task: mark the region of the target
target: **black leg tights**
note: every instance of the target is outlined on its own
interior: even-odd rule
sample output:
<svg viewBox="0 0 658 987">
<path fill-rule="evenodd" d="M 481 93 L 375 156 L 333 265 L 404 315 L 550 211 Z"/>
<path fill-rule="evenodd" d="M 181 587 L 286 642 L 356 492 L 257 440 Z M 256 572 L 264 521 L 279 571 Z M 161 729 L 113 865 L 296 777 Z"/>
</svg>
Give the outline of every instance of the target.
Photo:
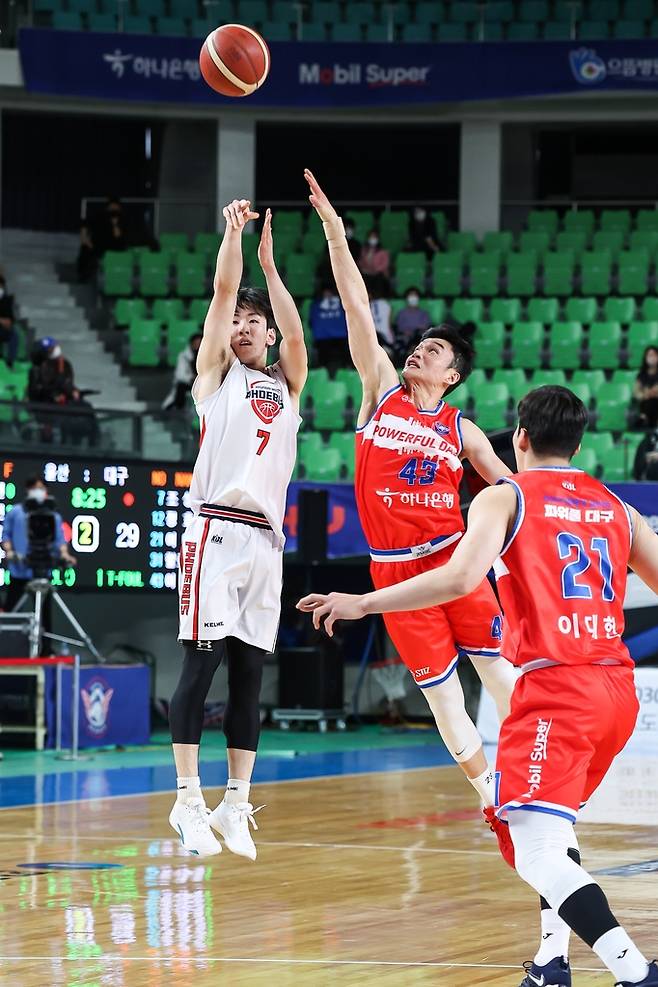
<svg viewBox="0 0 658 987">
<path fill-rule="evenodd" d="M 180 678 L 169 708 L 169 719 L 173 744 L 199 745 L 201 737 L 205 702 L 216 671 L 226 653 L 228 672 L 228 696 L 224 717 L 224 731 L 228 748 L 257 751 L 260 730 L 260 713 L 259 700 L 264 660 L 266 652 L 231 636 L 224 640 L 212 642 L 212 651 L 198 650 L 195 641 L 183 641 L 184 657 Z"/>
</svg>

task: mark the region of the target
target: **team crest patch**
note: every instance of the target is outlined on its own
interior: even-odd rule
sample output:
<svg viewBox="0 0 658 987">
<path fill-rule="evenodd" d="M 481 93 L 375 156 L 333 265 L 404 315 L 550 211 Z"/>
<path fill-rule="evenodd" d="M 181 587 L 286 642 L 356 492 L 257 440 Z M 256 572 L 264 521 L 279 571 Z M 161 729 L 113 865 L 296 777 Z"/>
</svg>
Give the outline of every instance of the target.
<svg viewBox="0 0 658 987">
<path fill-rule="evenodd" d="M 264 424 L 271 424 L 283 409 L 283 400 L 281 391 L 274 386 L 271 381 L 264 380 L 255 382 L 247 391 L 246 397 L 251 401 L 251 405 L 255 413 Z"/>
<path fill-rule="evenodd" d="M 87 729 L 92 735 L 101 736 L 107 731 L 109 708 L 114 691 L 102 678 L 94 678 L 88 684 L 87 689 L 81 689 L 81 696 L 83 703 Z"/>
<path fill-rule="evenodd" d="M 441 435 L 445 435 L 450 432 L 450 428 L 444 424 L 439 422 L 435 422 L 432 427 L 433 427 L 434 431 Z"/>
</svg>

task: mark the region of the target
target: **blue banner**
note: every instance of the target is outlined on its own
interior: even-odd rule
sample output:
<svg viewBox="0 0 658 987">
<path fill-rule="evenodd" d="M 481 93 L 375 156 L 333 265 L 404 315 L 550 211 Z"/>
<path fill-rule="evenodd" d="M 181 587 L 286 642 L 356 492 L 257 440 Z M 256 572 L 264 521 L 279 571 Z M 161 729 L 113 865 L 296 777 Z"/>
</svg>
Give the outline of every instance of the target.
<svg viewBox="0 0 658 987">
<path fill-rule="evenodd" d="M 421 44 L 358 44 L 279 42 L 271 44 L 272 68 L 263 88 L 248 98 L 249 106 L 297 107 L 304 106 L 367 107 L 524 97 L 598 90 L 642 91 L 658 89 L 658 39 L 583 43 L 572 42 L 520 42 Z M 221 105 L 236 101 L 214 93 L 200 77 L 198 58 L 201 40 L 154 36 L 22 29 L 19 44 L 25 86 L 29 91 L 100 99 L 158 101 Z"/>
<path fill-rule="evenodd" d="M 150 742 L 150 673 L 147 665 L 118 666 L 114 665 L 82 666 L 80 670 L 80 689 L 77 699 L 79 706 L 79 748 L 115 745 L 141 745 Z M 70 749 L 72 736 L 72 669 L 67 667 L 62 670 L 62 746 Z M 48 732 L 47 747 L 55 747 L 56 705 L 56 669 L 46 668 L 46 721 Z"/>
</svg>

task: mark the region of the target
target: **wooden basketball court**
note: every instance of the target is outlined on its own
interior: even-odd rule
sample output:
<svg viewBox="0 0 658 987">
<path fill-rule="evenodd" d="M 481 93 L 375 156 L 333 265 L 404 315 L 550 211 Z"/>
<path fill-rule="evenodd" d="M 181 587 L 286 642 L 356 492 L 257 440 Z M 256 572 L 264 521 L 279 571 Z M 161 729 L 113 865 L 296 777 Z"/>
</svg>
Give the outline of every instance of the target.
<svg viewBox="0 0 658 987">
<path fill-rule="evenodd" d="M 244 985 L 422 985 L 516 987 L 522 978 L 520 964 L 534 954 L 537 936 L 536 899 L 499 857 L 495 841 L 479 818 L 475 797 L 454 766 L 388 771 L 257 785 L 253 792 L 254 804 L 269 803 L 257 817 L 259 858 L 255 864 L 226 852 L 203 861 L 183 851 L 166 821 L 173 796 L 160 792 L 4 809 L 0 814 L 0 984 L 15 987 L 210 987 L 220 983 Z M 654 818 L 658 800 L 656 758 L 646 757 L 635 767 L 644 807 L 627 813 L 617 790 L 600 799 L 593 812 L 613 821 L 584 823 L 579 829 L 584 864 L 594 873 L 617 868 L 621 873 L 597 877 L 611 897 L 614 910 L 647 954 L 656 955 L 658 903 Z M 591 953 L 576 942 L 572 954 L 575 986 L 602 987 L 613 982 Z M 629 778 L 621 764 L 618 782 L 628 790 Z"/>
</svg>

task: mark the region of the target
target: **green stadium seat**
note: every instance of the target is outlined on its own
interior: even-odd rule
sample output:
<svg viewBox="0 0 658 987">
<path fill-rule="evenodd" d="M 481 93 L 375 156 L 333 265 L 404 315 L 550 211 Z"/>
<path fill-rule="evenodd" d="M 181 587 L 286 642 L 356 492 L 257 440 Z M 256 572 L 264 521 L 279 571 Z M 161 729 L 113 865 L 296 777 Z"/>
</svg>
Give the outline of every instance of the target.
<svg viewBox="0 0 658 987">
<path fill-rule="evenodd" d="M 139 15 L 123 15 L 123 32 L 130 34 L 143 34 L 147 35 L 152 33 L 150 16 L 141 14 Z"/>
<path fill-rule="evenodd" d="M 33 9 L 35 13 L 52 13 L 57 10 L 61 9 L 64 5 L 62 0 L 33 0 Z"/>
<path fill-rule="evenodd" d="M 90 32 L 105 33 L 112 33 L 117 31 L 117 18 L 115 14 L 111 13 L 98 13 L 92 12 L 88 14 L 88 23 Z"/>
<path fill-rule="evenodd" d="M 587 408 L 589 408 L 591 403 L 592 397 L 591 389 L 589 384 L 584 382 L 580 383 L 574 382 L 572 379 L 567 385 L 570 390 L 580 399 Z"/>
<path fill-rule="evenodd" d="M 489 316 L 492 321 L 500 321 L 507 325 L 509 325 L 520 320 L 522 306 L 520 298 L 495 298 L 491 300 L 489 310 Z"/>
<path fill-rule="evenodd" d="M 549 41 L 567 41 L 571 40 L 571 28 L 569 22 L 546 21 L 544 24 L 543 39 Z"/>
<path fill-rule="evenodd" d="M 391 4 L 389 9 L 384 8 L 381 13 L 382 19 L 388 23 L 389 19 L 396 25 L 403 25 L 407 23 L 412 19 L 410 2 L 400 2 L 399 1 Z"/>
<path fill-rule="evenodd" d="M 366 239 L 369 233 L 376 225 L 373 210 L 350 209 L 345 216 L 353 222 L 357 239 L 362 242 Z"/>
<path fill-rule="evenodd" d="M 435 326 L 444 321 L 446 309 L 446 304 L 443 299 L 433 298 L 429 298 L 422 300 L 421 305 L 428 313 L 430 315 L 431 323 Z"/>
<path fill-rule="evenodd" d="M 595 224 L 595 216 L 592 210 L 584 209 L 586 210 L 571 210 L 564 214 L 563 221 L 563 229 L 566 231 L 575 232 L 580 231 L 585 233 L 588 237 L 592 234 Z"/>
<path fill-rule="evenodd" d="M 316 265 L 318 265 L 325 252 L 326 248 L 326 241 L 321 230 L 318 237 L 318 230 L 314 228 L 309 230 L 302 236 L 301 243 L 301 252 L 313 256 Z"/>
<path fill-rule="evenodd" d="M 435 254 L 432 260 L 432 290 L 435 295 L 452 296 L 461 295 L 462 284 L 463 254 L 459 253 L 441 253 Z"/>
<path fill-rule="evenodd" d="M 588 19 L 610 21 L 617 19 L 620 15 L 620 5 L 619 0 L 589 0 L 587 7 L 587 15 Z"/>
<path fill-rule="evenodd" d="M 506 275 L 507 293 L 511 295 L 525 297 L 534 295 L 536 288 L 537 263 L 535 255 L 529 252 L 522 253 L 510 253 L 507 258 L 507 271 Z"/>
<path fill-rule="evenodd" d="M 631 322 L 626 340 L 627 352 L 627 363 L 629 367 L 639 368 L 644 351 L 647 346 L 654 345 L 658 345 L 658 321 L 647 321 L 643 322 Z"/>
<path fill-rule="evenodd" d="M 379 221 L 379 229 L 382 245 L 387 249 L 391 251 L 396 252 L 403 249 L 407 242 L 409 231 L 409 214 L 405 211 L 397 211 L 386 211 L 381 214 Z"/>
<path fill-rule="evenodd" d="M 333 25 L 332 30 L 332 40 L 336 42 L 347 43 L 356 43 L 362 41 L 362 30 L 360 24 L 344 23 L 338 23 Z"/>
<path fill-rule="evenodd" d="M 519 17 L 522 22 L 533 24 L 547 20 L 549 16 L 549 7 L 548 0 L 521 0 L 519 7 Z"/>
<path fill-rule="evenodd" d="M 581 21 L 578 30 L 578 40 L 590 40 L 594 41 L 607 39 L 610 35 L 609 24 L 605 21 Z"/>
<path fill-rule="evenodd" d="M 548 234 L 551 239 L 557 233 L 559 222 L 557 210 L 549 209 L 543 210 L 533 210 L 528 214 L 527 227 L 530 232 L 544 232 Z"/>
<path fill-rule="evenodd" d="M 355 469 L 355 438 L 353 432 L 332 432 L 329 438 L 328 448 L 336 450 L 339 453 L 346 480 L 353 481 Z"/>
<path fill-rule="evenodd" d="M 469 278 L 469 290 L 471 294 L 486 297 L 491 297 L 498 294 L 499 288 L 500 262 L 496 254 L 475 254 L 470 257 Z"/>
<path fill-rule="evenodd" d="M 637 230 L 644 231 L 658 232 L 658 209 L 642 209 L 638 211 L 636 218 L 636 226 Z"/>
<path fill-rule="evenodd" d="M 181 17 L 185 19 L 189 19 L 197 14 L 197 6 L 195 2 L 190 3 L 190 0 L 169 0 L 169 14 L 173 16 Z M 216 5 L 214 3 L 212 8 L 216 9 Z"/>
<path fill-rule="evenodd" d="M 170 366 L 174 365 L 180 352 L 187 346 L 190 336 L 198 332 L 198 327 L 195 321 L 191 320 L 178 319 L 170 321 L 167 326 L 166 333 L 167 359 Z"/>
<path fill-rule="evenodd" d="M 648 296 L 643 300 L 641 308 L 641 316 L 646 321 L 654 321 L 658 320 L 658 298 L 654 296 Z"/>
<path fill-rule="evenodd" d="M 601 231 L 614 232 L 620 232 L 625 235 L 629 234 L 631 227 L 631 215 L 629 210 L 625 209 L 615 209 L 613 210 L 603 210 L 600 216 L 599 226 Z"/>
<path fill-rule="evenodd" d="M 619 293 L 623 295 L 645 295 L 648 289 L 649 273 L 649 256 L 647 251 L 643 250 L 621 251 L 618 259 L 619 263 L 618 286 Z"/>
<path fill-rule="evenodd" d="M 587 246 L 588 234 L 580 229 L 576 231 L 562 231 L 558 233 L 555 239 L 555 248 L 557 252 L 567 251 L 571 251 L 575 258 L 579 258 Z"/>
<path fill-rule="evenodd" d="M 165 0 L 140 0 L 135 4 L 138 13 L 149 16 L 157 17 L 165 14 Z"/>
<path fill-rule="evenodd" d="M 544 345 L 544 332 L 542 323 L 537 321 L 518 322 L 513 326 L 511 338 L 512 360 L 515 367 L 534 369 L 542 366 L 542 353 Z"/>
<path fill-rule="evenodd" d="M 286 259 L 286 285 L 291 294 L 297 297 L 305 297 L 313 294 L 315 286 L 315 274 L 316 266 L 314 257 L 301 253 L 290 253 Z"/>
<path fill-rule="evenodd" d="M 611 381 L 614 383 L 622 383 L 628 386 L 632 389 L 635 383 L 636 377 L 636 371 L 633 369 L 625 369 L 617 368 L 612 372 Z"/>
<path fill-rule="evenodd" d="M 476 23 L 479 18 L 479 9 L 477 4 L 472 2 L 468 2 L 464 0 L 464 2 L 454 3 L 450 4 L 450 18 L 452 22 L 467 23 Z"/>
<path fill-rule="evenodd" d="M 204 297 L 206 293 L 206 261 L 204 255 L 190 252 L 182 252 L 177 255 L 176 262 L 176 288 L 178 295 L 185 297 Z"/>
<path fill-rule="evenodd" d="M 507 41 L 528 42 L 537 40 L 539 36 L 539 22 L 535 23 L 525 22 L 513 22 L 508 25 L 507 36 Z"/>
<path fill-rule="evenodd" d="M 482 243 L 483 252 L 486 254 L 493 252 L 497 252 L 503 258 L 509 251 L 513 249 L 513 234 L 508 231 L 488 231 L 484 236 Z"/>
<path fill-rule="evenodd" d="M 629 461 L 626 449 L 621 445 L 617 445 L 605 450 L 599 456 L 599 466 L 601 473 L 601 477 L 604 483 L 609 483 L 622 482 L 632 479 L 632 474 L 633 462 Z"/>
<path fill-rule="evenodd" d="M 594 397 L 597 391 L 605 382 L 605 375 L 604 371 L 599 369 L 594 370 L 580 369 L 574 371 L 571 379 L 571 383 L 578 384 L 585 383 L 589 385 L 592 394 Z"/>
<path fill-rule="evenodd" d="M 574 267 L 574 256 L 572 251 L 549 251 L 544 256 L 543 289 L 545 295 L 551 296 L 555 295 L 559 296 L 570 295 L 572 291 Z"/>
<path fill-rule="evenodd" d="M 592 249 L 595 251 L 608 251 L 611 257 L 615 258 L 623 248 L 625 235 L 622 231 L 607 231 L 599 230 L 594 233 L 592 240 Z"/>
<path fill-rule="evenodd" d="M 620 444 L 624 450 L 627 463 L 629 467 L 629 477 L 631 477 L 637 448 L 644 437 L 646 433 L 642 432 L 624 431 L 621 436 Z"/>
<path fill-rule="evenodd" d="M 478 326 L 474 342 L 476 354 L 475 362 L 478 367 L 487 369 L 503 367 L 504 362 L 504 346 L 505 332 L 503 322 L 491 322 L 487 323 L 481 322 Z"/>
<path fill-rule="evenodd" d="M 263 21 L 267 20 L 268 14 L 266 0 L 237 0 L 237 9 L 236 13 L 237 23 L 252 25 L 260 25 Z"/>
<path fill-rule="evenodd" d="M 446 398 L 450 405 L 459 409 L 460 411 L 465 412 L 470 408 L 471 400 L 469 386 L 469 380 L 459 384 L 457 388 L 449 393 Z"/>
<path fill-rule="evenodd" d="M 617 321 L 623 325 L 627 325 L 631 323 L 635 317 L 637 305 L 635 299 L 631 297 L 617 297 L 611 296 L 604 301 L 602 310 L 604 319 L 611 321 Z"/>
<path fill-rule="evenodd" d="M 608 295 L 610 291 L 611 259 L 609 252 L 605 251 L 587 251 L 581 256 L 581 290 L 584 295 Z"/>
<path fill-rule="evenodd" d="M 152 311 L 151 318 L 162 324 L 183 318 L 183 312 L 184 304 L 182 298 L 177 298 L 165 299 L 159 298 L 154 301 Z"/>
<path fill-rule="evenodd" d="M 479 322 L 483 320 L 484 314 L 484 303 L 482 299 L 476 298 L 471 299 L 457 299 L 451 303 L 451 314 L 455 320 L 461 323 L 468 322 Z"/>
<path fill-rule="evenodd" d="M 592 475 L 596 474 L 597 460 L 596 453 L 591 449 L 582 448 L 571 460 L 571 465 L 584 471 Z"/>
<path fill-rule="evenodd" d="M 114 313 L 114 317 L 115 321 L 118 326 L 127 326 L 135 319 L 141 319 L 146 318 L 147 310 L 146 301 L 141 298 L 120 298 L 115 302 Z"/>
<path fill-rule="evenodd" d="M 581 445 L 583 449 L 591 449 L 599 460 L 602 454 L 613 448 L 614 444 L 612 433 L 609 431 L 592 432 L 586 431 L 583 437 Z"/>
<path fill-rule="evenodd" d="M 387 24 L 371 23 L 365 24 L 365 41 L 371 43 L 386 43 L 392 40 L 390 36 L 390 29 Z"/>
<path fill-rule="evenodd" d="M 549 249 L 552 237 L 552 233 L 542 230 L 536 231 L 525 231 L 520 234 L 519 239 L 519 252 L 522 253 L 534 252 L 537 257 L 541 258 L 545 252 Z"/>
<path fill-rule="evenodd" d="M 509 0 L 488 0 L 484 12 L 484 18 L 485 22 L 495 23 L 508 22 L 514 20 L 514 4 Z"/>
<path fill-rule="evenodd" d="M 345 384 L 337 381 L 329 381 L 325 385 L 316 387 L 313 399 L 313 427 L 317 430 L 343 430 L 346 424 L 347 390 Z"/>
<path fill-rule="evenodd" d="M 156 19 L 156 35 L 163 36 L 186 37 L 187 33 L 187 28 L 185 20 L 181 17 L 169 16 L 161 16 Z"/>
<path fill-rule="evenodd" d="M 67 11 L 55 10 L 52 15 L 52 25 L 55 30 L 76 31 L 80 31 L 83 29 L 82 16 L 80 12 L 74 11 Z"/>
<path fill-rule="evenodd" d="M 347 5 L 345 13 L 345 21 L 353 23 L 358 23 L 362 25 L 368 25 L 376 20 L 376 14 L 375 5 L 371 2 L 364 2 L 364 0 L 355 0 L 355 2 L 350 1 Z"/>
<path fill-rule="evenodd" d="M 468 379 L 468 383 L 469 391 L 473 394 L 478 389 L 486 385 L 486 379 L 487 381 L 485 370 L 481 368 L 475 368 L 471 373 Z"/>
<path fill-rule="evenodd" d="M 476 34 L 475 39 L 479 41 L 494 42 L 504 40 L 503 24 L 499 23 L 493 23 L 484 21 L 475 28 Z"/>
<path fill-rule="evenodd" d="M 316 23 L 326 25 L 332 25 L 337 23 L 340 19 L 340 4 L 334 0 L 318 0 L 310 5 L 310 12 L 311 20 Z M 292 23 L 296 21 L 297 17 L 293 16 Z"/>
<path fill-rule="evenodd" d="M 565 305 L 565 315 L 567 320 L 577 321 L 587 326 L 596 319 L 598 308 L 598 304 L 596 299 L 591 297 L 573 298 L 568 299 Z"/>
<path fill-rule="evenodd" d="M 306 385 L 303 394 L 303 402 L 305 405 L 314 402 L 316 391 L 322 392 L 329 383 L 329 375 L 326 367 L 317 367 L 309 370 Z"/>
<path fill-rule="evenodd" d="M 200 232 L 195 235 L 194 242 L 194 248 L 195 252 L 203 254 L 212 260 L 213 266 L 221 243 L 221 234 L 214 232 Z M 243 236 L 243 245 L 247 238 Z"/>
<path fill-rule="evenodd" d="M 625 428 L 632 394 L 631 389 L 626 385 L 609 382 L 604 384 L 599 388 L 596 396 L 597 400 L 597 430 L 621 431 Z"/>
<path fill-rule="evenodd" d="M 427 261 L 424 252 L 399 252 L 395 260 L 395 272 L 394 276 L 398 294 L 402 295 L 411 287 L 419 287 L 422 291 L 425 286 Z"/>
<path fill-rule="evenodd" d="M 181 252 L 189 250 L 189 239 L 187 234 L 183 233 L 161 233 L 159 239 L 160 247 L 162 251 L 166 250 L 174 252 Z"/>
<path fill-rule="evenodd" d="M 304 479 L 321 483 L 340 482 L 342 462 L 340 452 L 333 448 L 323 448 L 320 453 L 314 453 L 308 454 L 306 449 L 302 461 L 304 468 Z"/>
<path fill-rule="evenodd" d="M 431 210 L 431 215 L 436 225 L 438 234 L 440 238 L 445 240 L 448 229 L 448 220 L 444 212 L 440 210 Z"/>
<path fill-rule="evenodd" d="M 629 19 L 634 19 L 642 21 L 650 19 L 654 13 L 654 5 L 653 0 L 625 0 L 622 13 L 624 18 Z"/>
<path fill-rule="evenodd" d="M 138 266 L 139 276 L 139 285 L 141 294 L 150 297 L 158 296 L 163 297 L 169 293 L 169 254 L 150 252 L 141 255 Z"/>
<path fill-rule="evenodd" d="M 215 23 L 210 23 L 210 19 L 208 17 L 204 18 L 194 18 L 191 20 L 190 31 L 191 37 L 198 40 L 205 39 L 211 31 L 216 26 Z"/>
<path fill-rule="evenodd" d="M 271 14 L 272 20 L 281 23 L 292 24 L 297 22 L 299 7 L 293 0 L 275 0 L 271 5 Z M 180 2 L 189 3 L 189 0 L 182 0 Z"/>
<path fill-rule="evenodd" d="M 445 14 L 443 3 L 437 2 L 418 0 L 416 7 L 415 17 L 417 23 L 428 24 L 437 24 L 444 20 Z"/>
<path fill-rule="evenodd" d="M 107 251 L 102 258 L 101 267 L 103 278 L 103 291 L 108 296 L 131 295 L 133 288 L 133 260 L 130 252 Z"/>
<path fill-rule="evenodd" d="M 507 413 L 510 397 L 509 390 L 505 384 L 489 383 L 484 387 L 478 390 L 475 395 L 475 408 L 476 420 L 479 427 L 486 431 L 490 431 L 507 427 Z"/>
<path fill-rule="evenodd" d="M 536 370 L 531 376 L 530 382 L 533 389 L 542 386 L 566 386 L 566 376 L 564 370 L 555 369 L 549 370 Z"/>
<path fill-rule="evenodd" d="M 645 230 L 635 230 L 629 236 L 629 249 L 633 250 L 646 249 L 650 257 L 655 258 L 658 248 L 658 231 Z"/>
<path fill-rule="evenodd" d="M 622 337 L 621 328 L 618 322 L 593 322 L 590 328 L 588 344 L 589 356 L 589 366 L 593 369 L 613 369 L 619 366 L 619 349 Z"/>
<path fill-rule="evenodd" d="M 514 404 L 518 404 L 521 399 L 528 392 L 529 388 L 528 380 L 523 369 L 519 368 L 509 369 L 496 369 L 493 374 L 492 379 L 493 383 L 499 384 L 503 384 L 507 387 Z"/>
<path fill-rule="evenodd" d="M 300 238 L 302 234 L 304 223 L 304 213 L 300 210 L 277 210 L 273 217 L 273 233 L 275 237 L 279 237 L 283 235 L 287 235 L 296 240 Z"/>
<path fill-rule="evenodd" d="M 129 346 L 128 355 L 128 361 L 131 366 L 158 366 L 160 362 L 160 325 L 156 320 L 136 319 L 131 322 L 128 333 Z"/>
<path fill-rule="evenodd" d="M 348 399 L 349 397 L 352 407 L 358 412 L 362 401 L 363 389 L 360 377 L 356 370 L 349 368 L 340 368 L 336 371 L 335 380 L 345 385 Z"/>
<path fill-rule="evenodd" d="M 550 354 L 550 368 L 573 369 L 580 367 L 580 360 L 583 335 L 582 324 L 572 319 L 571 321 L 559 322 L 553 324 L 550 330 L 549 342 Z"/>
<path fill-rule="evenodd" d="M 447 239 L 448 251 L 460 251 L 467 257 L 477 250 L 477 242 L 475 233 L 466 231 L 453 231 L 448 233 Z"/>
<path fill-rule="evenodd" d="M 261 25 L 263 36 L 267 38 L 268 42 L 283 41 L 291 41 L 291 29 L 288 23 L 273 21 L 267 21 Z"/>
<path fill-rule="evenodd" d="M 191 300 L 188 313 L 188 318 L 193 320 L 199 325 L 203 325 L 209 306 L 209 302 L 207 298 L 196 298 Z"/>
<path fill-rule="evenodd" d="M 527 317 L 529 321 L 536 321 L 546 325 L 550 324 L 558 320 L 559 315 L 560 301 L 556 298 L 531 298 L 528 303 L 527 310 Z"/>
</svg>

